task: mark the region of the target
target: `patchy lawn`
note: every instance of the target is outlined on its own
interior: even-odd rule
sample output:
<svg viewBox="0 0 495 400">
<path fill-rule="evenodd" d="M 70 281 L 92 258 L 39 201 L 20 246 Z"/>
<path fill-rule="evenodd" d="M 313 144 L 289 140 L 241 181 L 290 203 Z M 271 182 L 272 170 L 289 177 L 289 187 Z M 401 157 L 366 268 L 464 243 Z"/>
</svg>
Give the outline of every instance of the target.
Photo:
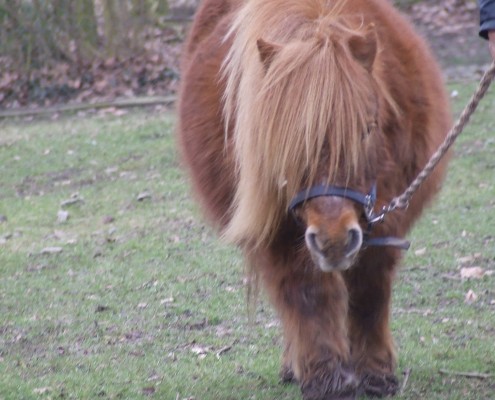
<svg viewBox="0 0 495 400">
<path fill-rule="evenodd" d="M 192 200 L 173 147 L 173 117 L 139 112 L 119 117 L 88 117 L 26 123 L 21 121 L 0 122 L 0 399 L 117 399 L 121 398 L 200 399 L 300 399 L 298 387 L 279 384 L 278 373 L 281 352 L 278 322 L 267 303 L 261 298 L 251 326 L 247 318 L 241 259 L 236 249 L 222 245 L 205 225 Z M 476 400 L 493 398 L 495 387 L 495 291 L 493 271 L 495 267 L 495 137 L 493 133 L 495 100 L 493 89 L 457 145 L 447 181 L 439 199 L 411 235 L 413 245 L 398 276 L 395 293 L 392 326 L 399 353 L 399 373 L 411 370 L 400 399 Z M 449 90 L 459 92 L 452 100 L 457 113 L 475 87 L 473 83 L 451 84 Z M 467 372 L 478 374 L 477 379 L 456 374 Z M 475 271 L 476 278 L 467 279 L 460 276 Z"/>
</svg>

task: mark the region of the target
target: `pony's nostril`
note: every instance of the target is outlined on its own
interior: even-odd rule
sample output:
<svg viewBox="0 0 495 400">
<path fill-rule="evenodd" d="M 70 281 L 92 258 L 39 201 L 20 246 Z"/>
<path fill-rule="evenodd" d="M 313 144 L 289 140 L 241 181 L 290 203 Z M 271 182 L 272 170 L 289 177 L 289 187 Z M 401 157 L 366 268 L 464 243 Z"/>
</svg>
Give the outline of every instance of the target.
<svg viewBox="0 0 495 400">
<path fill-rule="evenodd" d="M 313 227 L 309 227 L 306 232 L 305 237 L 307 246 L 311 249 L 320 253 L 324 250 L 323 249 L 321 242 L 318 238 L 318 230 Z"/>
<path fill-rule="evenodd" d="M 348 235 L 346 247 L 346 256 L 351 256 L 358 252 L 361 247 L 362 243 L 362 232 L 360 229 L 356 228 L 352 228 L 348 231 Z"/>
<path fill-rule="evenodd" d="M 309 247 L 315 250 L 321 251 L 319 250 L 321 250 L 318 245 L 316 238 L 316 233 L 311 232 L 307 232 L 306 235 L 306 240 Z"/>
</svg>

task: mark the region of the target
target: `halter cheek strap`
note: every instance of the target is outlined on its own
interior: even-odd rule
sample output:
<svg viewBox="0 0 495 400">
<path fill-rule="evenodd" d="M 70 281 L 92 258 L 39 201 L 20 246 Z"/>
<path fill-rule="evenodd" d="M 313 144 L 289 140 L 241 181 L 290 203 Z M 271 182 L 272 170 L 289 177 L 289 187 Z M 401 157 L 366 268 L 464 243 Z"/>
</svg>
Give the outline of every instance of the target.
<svg viewBox="0 0 495 400">
<path fill-rule="evenodd" d="M 371 188 L 368 194 L 364 194 L 355 190 L 336 186 L 318 185 L 302 191 L 296 194 L 289 205 L 289 211 L 293 211 L 300 205 L 308 200 L 318 197 L 327 196 L 333 196 L 340 197 L 351 200 L 363 206 L 368 225 L 368 230 L 365 234 L 363 242 L 364 246 L 383 246 L 394 247 L 405 250 L 409 250 L 410 242 L 404 239 L 393 237 L 378 237 L 370 238 L 369 235 L 374 224 L 383 221 L 384 213 L 374 214 L 374 207 L 377 197 L 377 188 L 375 182 Z"/>
<path fill-rule="evenodd" d="M 395 237 L 380 237 L 370 238 L 365 235 L 363 242 L 365 246 L 382 247 L 395 247 L 407 251 L 410 247 L 410 243 L 408 240 Z"/>
</svg>

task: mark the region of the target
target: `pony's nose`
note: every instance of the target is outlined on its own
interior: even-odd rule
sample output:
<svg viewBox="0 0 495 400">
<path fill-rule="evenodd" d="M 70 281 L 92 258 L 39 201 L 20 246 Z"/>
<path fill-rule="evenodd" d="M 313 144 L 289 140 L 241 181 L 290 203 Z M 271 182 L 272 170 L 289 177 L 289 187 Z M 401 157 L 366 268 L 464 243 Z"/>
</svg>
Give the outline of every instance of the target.
<svg viewBox="0 0 495 400">
<path fill-rule="evenodd" d="M 305 236 L 306 242 L 310 249 L 324 255 L 330 246 L 332 246 L 332 240 L 322 233 L 315 227 L 312 226 L 307 229 Z M 344 245 L 344 253 L 345 257 L 351 257 L 359 251 L 362 245 L 363 237 L 362 231 L 359 226 L 353 226 L 347 230 L 347 236 Z"/>
<path fill-rule="evenodd" d="M 314 225 L 309 226 L 306 231 L 305 236 L 306 244 L 314 260 L 321 269 L 325 271 L 335 270 L 341 270 L 349 268 L 353 263 L 355 257 L 361 248 L 363 241 L 363 232 L 358 224 L 353 224 L 340 234 L 335 237 L 330 235 L 323 229 Z"/>
</svg>

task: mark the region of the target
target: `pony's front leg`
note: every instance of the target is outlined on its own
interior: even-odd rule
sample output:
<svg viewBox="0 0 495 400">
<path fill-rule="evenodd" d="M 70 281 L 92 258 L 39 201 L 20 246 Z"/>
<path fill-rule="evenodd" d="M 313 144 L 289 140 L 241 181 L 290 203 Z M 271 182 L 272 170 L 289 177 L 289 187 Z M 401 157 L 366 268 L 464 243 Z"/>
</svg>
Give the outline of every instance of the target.
<svg viewBox="0 0 495 400">
<path fill-rule="evenodd" d="M 347 332 L 347 289 L 341 273 L 324 273 L 309 265 L 305 268 L 295 265 L 295 260 L 287 261 L 283 264 L 277 263 L 267 263 L 261 267 L 261 274 L 266 288 L 281 318 L 286 346 L 283 371 L 300 384 L 304 400 L 334 400 L 355 399 L 358 382 L 350 365 L 350 353 Z"/>
<path fill-rule="evenodd" d="M 393 340 L 389 326 L 391 292 L 394 274 L 394 269 L 399 257 L 398 249 L 370 248 L 364 252 L 358 265 L 345 273 L 345 277 L 349 293 L 349 334 L 351 345 L 351 355 L 360 383 L 360 391 L 370 396 L 381 397 L 394 395 L 398 389 L 398 380 L 395 375 L 396 359 Z"/>
</svg>

